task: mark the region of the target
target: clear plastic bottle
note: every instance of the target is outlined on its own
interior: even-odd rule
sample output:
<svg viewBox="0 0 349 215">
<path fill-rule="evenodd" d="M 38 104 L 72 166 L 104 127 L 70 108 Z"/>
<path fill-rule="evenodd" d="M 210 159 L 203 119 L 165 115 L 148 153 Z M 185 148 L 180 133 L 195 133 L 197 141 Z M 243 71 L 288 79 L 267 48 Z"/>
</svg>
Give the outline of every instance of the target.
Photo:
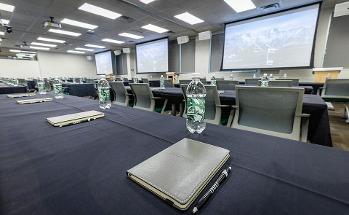
<svg viewBox="0 0 349 215">
<path fill-rule="evenodd" d="M 40 79 L 37 81 L 37 85 L 39 93 L 40 94 L 46 94 L 45 84 L 44 80 Z"/>
<path fill-rule="evenodd" d="M 206 90 L 203 84 L 200 80 L 199 75 L 194 73 L 193 79 L 188 86 L 186 93 L 187 95 L 187 113 L 186 126 L 190 133 L 196 133 L 200 134 L 205 130 L 206 126 L 206 122 L 204 121 L 205 113 L 205 106 Z"/>
<path fill-rule="evenodd" d="M 268 75 L 267 74 L 263 74 L 262 78 L 261 79 L 261 87 L 268 87 L 269 85 Z"/>
<path fill-rule="evenodd" d="M 64 98 L 63 87 L 61 81 L 59 79 L 55 79 L 53 83 L 54 95 L 56 99 L 62 99 Z"/>
<path fill-rule="evenodd" d="M 164 89 L 165 87 L 165 82 L 164 84 L 165 80 L 163 75 L 161 75 L 160 80 L 160 88 Z"/>
<path fill-rule="evenodd" d="M 108 82 L 104 77 L 100 79 L 98 83 L 98 87 L 99 103 L 99 107 L 102 109 L 107 109 L 111 108 L 110 90 L 110 87 Z"/>
<path fill-rule="evenodd" d="M 211 81 L 211 85 L 216 86 L 216 84 L 217 82 L 215 77 L 213 76 L 212 75 Z"/>
</svg>

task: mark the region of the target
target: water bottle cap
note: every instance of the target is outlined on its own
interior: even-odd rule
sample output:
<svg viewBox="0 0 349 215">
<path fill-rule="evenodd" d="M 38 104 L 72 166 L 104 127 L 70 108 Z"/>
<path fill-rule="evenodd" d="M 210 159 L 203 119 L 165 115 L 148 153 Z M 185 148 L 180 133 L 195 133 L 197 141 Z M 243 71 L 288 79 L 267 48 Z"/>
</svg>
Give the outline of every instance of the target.
<svg viewBox="0 0 349 215">
<path fill-rule="evenodd" d="M 200 78 L 200 73 L 192 73 L 192 77 L 195 78 Z"/>
</svg>

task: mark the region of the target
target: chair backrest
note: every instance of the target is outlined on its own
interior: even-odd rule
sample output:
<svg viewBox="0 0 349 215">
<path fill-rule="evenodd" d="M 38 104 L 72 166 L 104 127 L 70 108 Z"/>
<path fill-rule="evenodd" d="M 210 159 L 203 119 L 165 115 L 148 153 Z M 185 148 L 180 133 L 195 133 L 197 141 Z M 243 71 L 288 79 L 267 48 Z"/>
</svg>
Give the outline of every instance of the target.
<svg viewBox="0 0 349 215">
<path fill-rule="evenodd" d="M 134 108 L 135 108 L 152 111 L 155 107 L 155 103 L 153 99 L 153 95 L 148 83 L 132 83 L 130 85 L 135 97 L 135 103 Z"/>
<path fill-rule="evenodd" d="M 174 87 L 174 86 L 171 80 L 164 80 L 164 85 L 167 89 L 168 88 Z"/>
<path fill-rule="evenodd" d="M 115 98 L 115 103 L 120 105 L 127 106 L 128 106 L 129 101 L 129 97 L 126 89 L 122 81 L 117 81 L 115 82 L 109 82 L 110 86 L 114 92 Z"/>
<path fill-rule="evenodd" d="M 269 87 L 290 87 L 294 86 L 292 84 L 292 80 L 271 80 L 273 81 L 269 81 Z"/>
<path fill-rule="evenodd" d="M 296 140 L 300 140 L 301 134 L 301 118 L 303 101 L 304 89 L 302 88 L 281 88 L 269 87 L 265 88 L 260 87 L 240 86 L 236 86 L 236 100 L 237 110 L 234 117 L 232 127 L 275 136 Z"/>
<path fill-rule="evenodd" d="M 217 87 L 212 85 L 207 85 L 205 86 L 206 90 L 205 109 L 205 121 L 211 123 L 216 124 L 220 124 L 221 116 L 220 98 L 218 92 Z"/>
<path fill-rule="evenodd" d="M 179 80 L 180 85 L 186 84 L 187 85 L 192 81 L 190 80 Z"/>
<path fill-rule="evenodd" d="M 235 90 L 235 86 L 240 84 L 239 83 L 238 81 L 226 80 L 218 80 L 216 81 L 217 87 L 217 89 L 220 90 Z"/>
<path fill-rule="evenodd" d="M 149 80 L 147 78 L 143 78 L 141 79 L 142 83 L 149 83 Z"/>
<path fill-rule="evenodd" d="M 299 85 L 299 79 L 275 79 L 278 80 L 287 80 L 292 81 L 292 86 L 294 87 L 298 87 Z"/>
<path fill-rule="evenodd" d="M 123 78 L 124 83 L 125 82 L 128 82 L 129 81 L 128 78 Z"/>
<path fill-rule="evenodd" d="M 344 97 L 349 97 L 349 79 L 327 79 L 325 83 L 324 88 L 322 92 L 322 96 Z"/>
<path fill-rule="evenodd" d="M 259 84 L 259 80 L 261 79 L 254 78 L 252 79 L 245 79 L 245 85 L 252 86 L 258 86 Z"/>
</svg>

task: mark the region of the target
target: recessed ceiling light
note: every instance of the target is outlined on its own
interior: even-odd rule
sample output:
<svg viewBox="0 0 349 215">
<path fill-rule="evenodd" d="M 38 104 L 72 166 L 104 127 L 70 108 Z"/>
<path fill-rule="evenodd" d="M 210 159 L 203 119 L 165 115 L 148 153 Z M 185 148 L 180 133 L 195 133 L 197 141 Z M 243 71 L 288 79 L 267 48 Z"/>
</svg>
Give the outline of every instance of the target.
<svg viewBox="0 0 349 215">
<path fill-rule="evenodd" d="M 0 4 L 0 10 L 8 11 L 9 12 L 13 12 L 15 8 L 15 6 L 7 4 L 1 3 Z"/>
<path fill-rule="evenodd" d="M 79 48 L 75 48 L 76 50 L 83 51 L 93 52 L 95 50 L 91 49 L 83 48 L 77 47 Z"/>
<path fill-rule="evenodd" d="M 187 12 L 180 14 L 174 16 L 174 17 L 183 21 L 192 25 L 204 22 L 205 21 Z"/>
<path fill-rule="evenodd" d="M 141 27 L 144 29 L 145 29 L 155 32 L 160 33 L 164 33 L 170 31 L 166 29 L 155 25 L 149 24 Z"/>
<path fill-rule="evenodd" d="M 0 30 L 0 34 L 1 36 L 5 35 L 5 32 L 1 31 Z"/>
<path fill-rule="evenodd" d="M 68 50 L 67 52 L 69 53 L 76 54 L 85 54 L 85 52 L 72 50 Z"/>
<path fill-rule="evenodd" d="M 61 40 L 48 38 L 42 37 L 38 37 L 37 40 L 49 42 L 58 43 L 64 43 L 67 41 Z"/>
<path fill-rule="evenodd" d="M 56 29 L 49 29 L 49 32 L 60 34 L 62 34 L 76 37 L 81 36 L 81 33 L 78 33 L 64 30 Z"/>
<path fill-rule="evenodd" d="M 138 0 L 145 4 L 148 4 L 156 0 Z"/>
<path fill-rule="evenodd" d="M 91 30 L 98 28 L 98 26 L 82 22 L 69 19 L 65 18 L 61 21 L 61 23 L 70 25 L 79 27 L 84 28 Z"/>
<path fill-rule="evenodd" d="M 0 19 L 1 24 L 4 25 L 9 25 L 10 21 L 11 20 L 4 19 Z"/>
<path fill-rule="evenodd" d="M 23 52 L 21 50 L 11 49 L 9 51 L 14 53 L 18 53 Z"/>
<path fill-rule="evenodd" d="M 107 48 L 104 46 L 97 45 L 91 44 L 86 44 L 85 47 L 95 48 L 102 49 Z"/>
<path fill-rule="evenodd" d="M 141 39 L 145 37 L 141 36 L 129 33 L 120 33 L 119 36 L 128 37 L 134 39 Z"/>
<path fill-rule="evenodd" d="M 2 41 L 2 38 L 0 38 L 0 41 Z"/>
<path fill-rule="evenodd" d="M 79 7 L 79 10 L 81 10 L 97 15 L 105 17 L 111 19 L 115 20 L 121 16 L 123 16 L 120 14 L 103 8 L 86 3 L 83 4 L 83 5 Z"/>
<path fill-rule="evenodd" d="M 249 10 L 255 9 L 256 7 L 252 0 L 224 0 L 226 3 L 238 13 Z"/>
<path fill-rule="evenodd" d="M 50 50 L 50 48 L 44 47 L 30 46 L 30 49 L 41 50 L 46 50 L 46 51 Z"/>
<path fill-rule="evenodd" d="M 112 39 L 106 38 L 101 40 L 104 42 L 106 42 L 118 44 L 122 44 L 125 42 L 123 41 L 116 40 Z"/>
<path fill-rule="evenodd" d="M 50 47 L 54 48 L 58 46 L 54 44 L 39 43 L 37 42 L 32 42 L 31 45 L 40 46 Z"/>
</svg>

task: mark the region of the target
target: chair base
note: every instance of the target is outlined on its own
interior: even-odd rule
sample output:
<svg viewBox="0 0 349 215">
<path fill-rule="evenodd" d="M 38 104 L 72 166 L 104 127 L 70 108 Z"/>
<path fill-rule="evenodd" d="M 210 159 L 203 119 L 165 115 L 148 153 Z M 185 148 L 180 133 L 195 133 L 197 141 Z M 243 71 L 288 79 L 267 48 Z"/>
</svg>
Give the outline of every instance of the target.
<svg viewBox="0 0 349 215">
<path fill-rule="evenodd" d="M 348 123 L 349 125 L 349 109 L 348 105 L 345 105 L 345 111 L 344 115 L 345 113 L 346 123 Z"/>
</svg>

